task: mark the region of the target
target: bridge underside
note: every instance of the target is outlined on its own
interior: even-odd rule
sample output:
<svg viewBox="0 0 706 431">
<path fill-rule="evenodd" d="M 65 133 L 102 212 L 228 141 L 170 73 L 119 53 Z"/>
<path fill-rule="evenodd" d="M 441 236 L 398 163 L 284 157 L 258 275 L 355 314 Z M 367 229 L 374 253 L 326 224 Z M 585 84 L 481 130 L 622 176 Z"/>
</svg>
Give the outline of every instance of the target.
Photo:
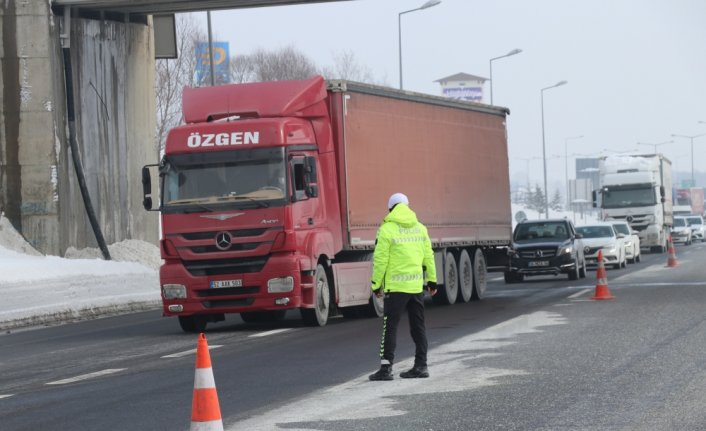
<svg viewBox="0 0 706 431">
<path fill-rule="evenodd" d="M 231 9 L 289 5 L 321 3 L 350 0 L 203 0 L 199 1 L 187 0 L 53 0 L 52 5 L 61 7 L 68 6 L 76 8 L 98 11 L 133 14 L 156 14 L 200 11 L 222 9 Z"/>
</svg>

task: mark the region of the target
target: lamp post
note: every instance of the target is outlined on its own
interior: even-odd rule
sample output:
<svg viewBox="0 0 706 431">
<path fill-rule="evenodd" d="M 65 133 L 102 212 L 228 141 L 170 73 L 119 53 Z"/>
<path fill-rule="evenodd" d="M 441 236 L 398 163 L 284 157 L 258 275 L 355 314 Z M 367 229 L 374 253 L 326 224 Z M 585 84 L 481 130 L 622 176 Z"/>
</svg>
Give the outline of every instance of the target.
<svg viewBox="0 0 706 431">
<path fill-rule="evenodd" d="M 695 187 L 694 164 L 694 158 L 693 154 L 694 146 L 694 139 L 698 137 L 706 136 L 706 133 L 702 134 L 688 136 L 690 135 L 673 134 L 670 136 L 674 137 L 678 137 L 690 139 L 691 151 L 691 187 Z"/>
<path fill-rule="evenodd" d="M 657 147 L 663 145 L 675 142 L 672 140 L 669 141 L 667 141 L 659 143 L 653 144 L 655 143 L 648 143 L 638 142 L 635 144 L 640 145 L 649 145 L 654 147 L 654 154 L 657 154 Z"/>
<path fill-rule="evenodd" d="M 417 8 L 401 12 L 398 15 L 398 30 L 399 52 L 399 88 L 403 90 L 402 58 L 402 42 L 401 19 L 402 15 L 408 13 L 429 8 L 437 5 L 441 3 L 441 0 L 429 0 L 421 6 Z"/>
<path fill-rule="evenodd" d="M 493 81 L 492 62 L 495 60 L 507 57 L 521 53 L 523 51 L 520 49 L 513 49 L 513 50 L 504 55 L 492 58 L 489 60 L 490 68 L 490 104 L 493 105 Z"/>
<path fill-rule="evenodd" d="M 570 203 L 569 200 L 568 165 L 568 141 L 583 138 L 583 134 L 578 136 L 570 137 L 565 138 L 565 156 L 564 154 L 565 162 L 565 179 L 566 195 L 566 200 L 568 205 Z"/>
<path fill-rule="evenodd" d="M 546 155 L 545 133 L 544 118 L 544 92 L 546 90 L 564 85 L 568 83 L 565 79 L 553 85 L 548 87 L 542 88 L 540 92 L 541 98 L 541 109 L 542 131 L 542 139 L 543 161 L 544 190 L 545 196 L 545 215 L 548 220 L 549 217 L 548 197 L 547 186 L 547 178 Z"/>
</svg>

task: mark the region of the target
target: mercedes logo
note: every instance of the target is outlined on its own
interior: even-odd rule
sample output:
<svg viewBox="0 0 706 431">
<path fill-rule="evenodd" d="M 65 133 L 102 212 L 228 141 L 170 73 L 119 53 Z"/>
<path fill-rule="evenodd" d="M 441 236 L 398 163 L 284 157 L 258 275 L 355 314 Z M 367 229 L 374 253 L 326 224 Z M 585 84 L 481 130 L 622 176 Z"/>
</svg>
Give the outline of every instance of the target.
<svg viewBox="0 0 706 431">
<path fill-rule="evenodd" d="M 221 250 L 226 250 L 230 248 L 231 246 L 232 237 L 230 233 L 225 231 L 223 232 L 219 232 L 216 236 L 215 241 L 216 243 L 216 247 Z"/>
<path fill-rule="evenodd" d="M 626 219 L 629 223 L 633 221 L 633 217 L 631 216 L 627 216 Z"/>
<path fill-rule="evenodd" d="M 543 257 L 543 253 L 542 250 L 536 250 L 535 255 L 535 256 L 539 258 Z"/>
</svg>

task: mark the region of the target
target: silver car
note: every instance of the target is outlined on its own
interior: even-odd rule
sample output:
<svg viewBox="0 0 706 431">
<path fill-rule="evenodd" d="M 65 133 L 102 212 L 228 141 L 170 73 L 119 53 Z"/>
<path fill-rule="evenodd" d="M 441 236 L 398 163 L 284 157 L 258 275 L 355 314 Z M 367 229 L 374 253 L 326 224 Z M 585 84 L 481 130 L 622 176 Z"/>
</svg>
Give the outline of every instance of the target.
<svg viewBox="0 0 706 431">
<path fill-rule="evenodd" d="M 692 232 L 692 240 L 698 240 L 703 243 L 706 232 L 706 227 L 704 223 L 703 217 L 698 215 L 691 215 L 685 217 L 690 228 Z"/>
<path fill-rule="evenodd" d="M 610 220 L 609 222 L 613 225 L 617 233 L 625 235 L 624 241 L 626 258 L 629 263 L 641 262 L 640 239 L 639 237 L 626 221 Z"/>
<path fill-rule="evenodd" d="M 672 243 L 680 243 L 686 245 L 692 245 L 692 232 L 689 226 L 685 216 L 675 216 L 673 221 L 673 225 L 671 229 Z"/>
</svg>

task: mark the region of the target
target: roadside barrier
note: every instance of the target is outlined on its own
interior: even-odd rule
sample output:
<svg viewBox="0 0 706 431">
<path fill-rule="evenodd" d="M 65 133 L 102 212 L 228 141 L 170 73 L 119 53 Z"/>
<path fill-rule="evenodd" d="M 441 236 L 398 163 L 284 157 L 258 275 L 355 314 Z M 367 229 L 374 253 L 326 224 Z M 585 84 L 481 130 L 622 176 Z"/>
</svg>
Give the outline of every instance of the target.
<svg viewBox="0 0 706 431">
<path fill-rule="evenodd" d="M 676 256 L 675 249 L 672 238 L 670 234 L 669 239 L 668 258 L 666 267 L 675 267 L 679 266 Z"/>
<path fill-rule="evenodd" d="M 205 335 L 201 333 L 198 339 L 196 357 L 196 365 L 193 394 L 192 407 L 192 413 L 190 431 L 223 431 L 223 426 L 219 403 L 211 363 L 209 349 Z"/>
<path fill-rule="evenodd" d="M 595 293 L 591 299 L 596 300 L 607 300 L 616 298 L 610 293 L 607 283 L 607 278 L 605 266 L 603 261 L 603 257 L 602 250 L 599 250 L 598 257 L 598 267 L 596 273 L 597 277 L 597 281 Z"/>
</svg>

